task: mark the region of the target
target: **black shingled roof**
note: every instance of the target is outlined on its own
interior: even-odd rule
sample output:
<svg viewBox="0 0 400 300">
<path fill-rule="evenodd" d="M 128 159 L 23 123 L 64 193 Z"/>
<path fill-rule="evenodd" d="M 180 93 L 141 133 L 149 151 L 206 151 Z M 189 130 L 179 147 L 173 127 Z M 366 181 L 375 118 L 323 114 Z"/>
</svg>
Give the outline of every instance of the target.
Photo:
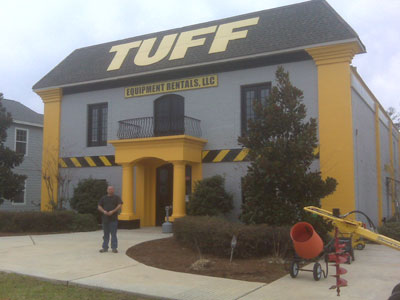
<svg viewBox="0 0 400 300">
<path fill-rule="evenodd" d="M 98 82 L 120 78 L 134 77 L 151 73 L 180 68 L 186 68 L 201 64 L 210 64 L 259 55 L 269 55 L 275 53 L 304 49 L 309 46 L 350 41 L 356 41 L 365 52 L 364 46 L 355 31 L 341 18 L 325 0 L 314 0 L 310 1 L 218 20 L 136 37 L 78 49 L 74 51 L 32 87 L 36 90 L 57 87 L 63 87 L 83 84 L 91 82 Z M 189 48 L 184 59 L 168 61 L 168 56 L 159 62 L 148 66 L 137 66 L 132 62 L 138 49 L 131 49 L 119 70 L 106 71 L 115 54 L 109 52 L 112 46 L 139 40 L 157 37 L 158 42 L 164 35 L 242 20 L 254 17 L 260 17 L 258 24 L 247 28 L 248 30 L 247 38 L 230 41 L 225 52 L 208 54 L 208 50 L 213 39 L 211 35 L 205 35 L 206 41 L 204 46 Z"/>
</svg>

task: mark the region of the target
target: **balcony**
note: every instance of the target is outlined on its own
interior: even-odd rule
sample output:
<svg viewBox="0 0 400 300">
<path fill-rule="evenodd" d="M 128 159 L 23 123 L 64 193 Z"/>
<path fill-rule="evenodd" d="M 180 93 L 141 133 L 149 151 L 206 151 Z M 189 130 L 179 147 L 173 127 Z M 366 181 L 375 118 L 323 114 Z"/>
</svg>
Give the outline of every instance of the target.
<svg viewBox="0 0 400 300">
<path fill-rule="evenodd" d="M 187 135 L 200 138 L 202 133 L 201 134 L 200 120 L 185 116 L 183 117 L 173 119 L 169 117 L 146 117 L 123 120 L 119 121 L 119 126 L 117 134 L 119 139 L 125 139 L 146 138 L 163 136 L 182 135 Z"/>
</svg>

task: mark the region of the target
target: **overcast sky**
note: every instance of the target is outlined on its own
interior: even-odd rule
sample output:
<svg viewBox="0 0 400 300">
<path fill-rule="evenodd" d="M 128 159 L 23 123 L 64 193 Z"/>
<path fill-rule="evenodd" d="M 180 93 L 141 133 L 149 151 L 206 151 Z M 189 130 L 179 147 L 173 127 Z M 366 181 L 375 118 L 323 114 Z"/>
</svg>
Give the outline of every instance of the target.
<svg viewBox="0 0 400 300">
<path fill-rule="evenodd" d="M 6 98 L 16 100 L 38 112 L 43 113 L 43 105 L 41 99 L 32 90 L 32 86 L 74 50 L 78 48 L 164 30 L 280 6 L 301 2 L 297 0 L 198 0 L 194 1 L 182 0 L 83 0 L 0 0 L 0 90 Z M 331 6 L 353 27 L 366 47 L 368 53 L 357 55 L 353 60 L 353 64 L 380 102 L 387 109 L 390 105 L 400 112 L 400 0 L 328 0 Z"/>
</svg>

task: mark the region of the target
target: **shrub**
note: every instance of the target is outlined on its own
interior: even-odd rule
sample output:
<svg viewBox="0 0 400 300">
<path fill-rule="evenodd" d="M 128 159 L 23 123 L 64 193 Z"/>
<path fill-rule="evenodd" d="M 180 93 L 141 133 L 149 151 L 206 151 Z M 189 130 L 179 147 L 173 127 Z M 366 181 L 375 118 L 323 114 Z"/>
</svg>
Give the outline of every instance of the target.
<svg viewBox="0 0 400 300">
<path fill-rule="evenodd" d="M 215 176 L 198 181 L 195 185 L 194 192 L 190 197 L 187 209 L 188 215 L 199 216 L 215 216 L 225 214 L 232 210 L 233 206 L 233 196 L 225 191 L 224 185 L 225 181 L 223 177 L 219 175 L 215 175 Z"/>
<path fill-rule="evenodd" d="M 95 217 L 89 214 L 79 214 L 72 211 L 57 211 L 53 212 L 0 212 L 0 232 L 11 232 L 15 233 L 28 232 L 66 232 L 89 231 L 97 230 L 98 226 Z"/>
<path fill-rule="evenodd" d="M 173 226 L 174 238 L 183 244 L 202 253 L 214 254 L 218 256 L 229 257 L 231 250 L 231 241 L 234 234 L 237 238 L 237 244 L 234 253 L 234 257 L 240 258 L 266 256 L 268 255 L 285 256 L 291 252 L 292 244 L 289 233 L 290 227 L 274 227 L 263 224 L 257 225 L 246 225 L 239 223 L 234 223 L 218 217 L 202 216 L 187 216 L 176 220 Z"/>
<path fill-rule="evenodd" d="M 91 214 L 99 220 L 99 213 L 97 209 L 98 203 L 101 197 L 107 194 L 107 190 L 108 184 L 106 180 L 102 180 L 90 178 L 79 181 L 77 186 L 74 190 L 74 194 L 72 198 L 70 203 L 72 208 L 78 212 L 82 214 Z"/>
<path fill-rule="evenodd" d="M 393 239 L 400 241 L 400 223 L 399 221 L 389 220 L 391 221 L 387 222 L 378 228 L 379 233 Z"/>
</svg>

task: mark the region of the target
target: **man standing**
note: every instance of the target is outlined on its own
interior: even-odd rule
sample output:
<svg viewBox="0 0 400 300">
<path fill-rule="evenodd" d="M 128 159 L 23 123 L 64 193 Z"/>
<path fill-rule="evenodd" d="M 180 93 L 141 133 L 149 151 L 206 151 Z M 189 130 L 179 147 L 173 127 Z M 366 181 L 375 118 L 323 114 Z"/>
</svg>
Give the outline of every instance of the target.
<svg viewBox="0 0 400 300">
<path fill-rule="evenodd" d="M 113 253 L 118 253 L 117 226 L 118 228 L 118 212 L 122 205 L 121 198 L 114 194 L 114 186 L 108 186 L 107 191 L 107 195 L 103 196 L 98 203 L 98 210 L 103 214 L 102 218 L 102 222 L 103 232 L 104 232 L 102 249 L 99 251 L 102 253 L 107 252 L 109 243 L 110 235 L 111 233 L 111 247 Z"/>
</svg>

